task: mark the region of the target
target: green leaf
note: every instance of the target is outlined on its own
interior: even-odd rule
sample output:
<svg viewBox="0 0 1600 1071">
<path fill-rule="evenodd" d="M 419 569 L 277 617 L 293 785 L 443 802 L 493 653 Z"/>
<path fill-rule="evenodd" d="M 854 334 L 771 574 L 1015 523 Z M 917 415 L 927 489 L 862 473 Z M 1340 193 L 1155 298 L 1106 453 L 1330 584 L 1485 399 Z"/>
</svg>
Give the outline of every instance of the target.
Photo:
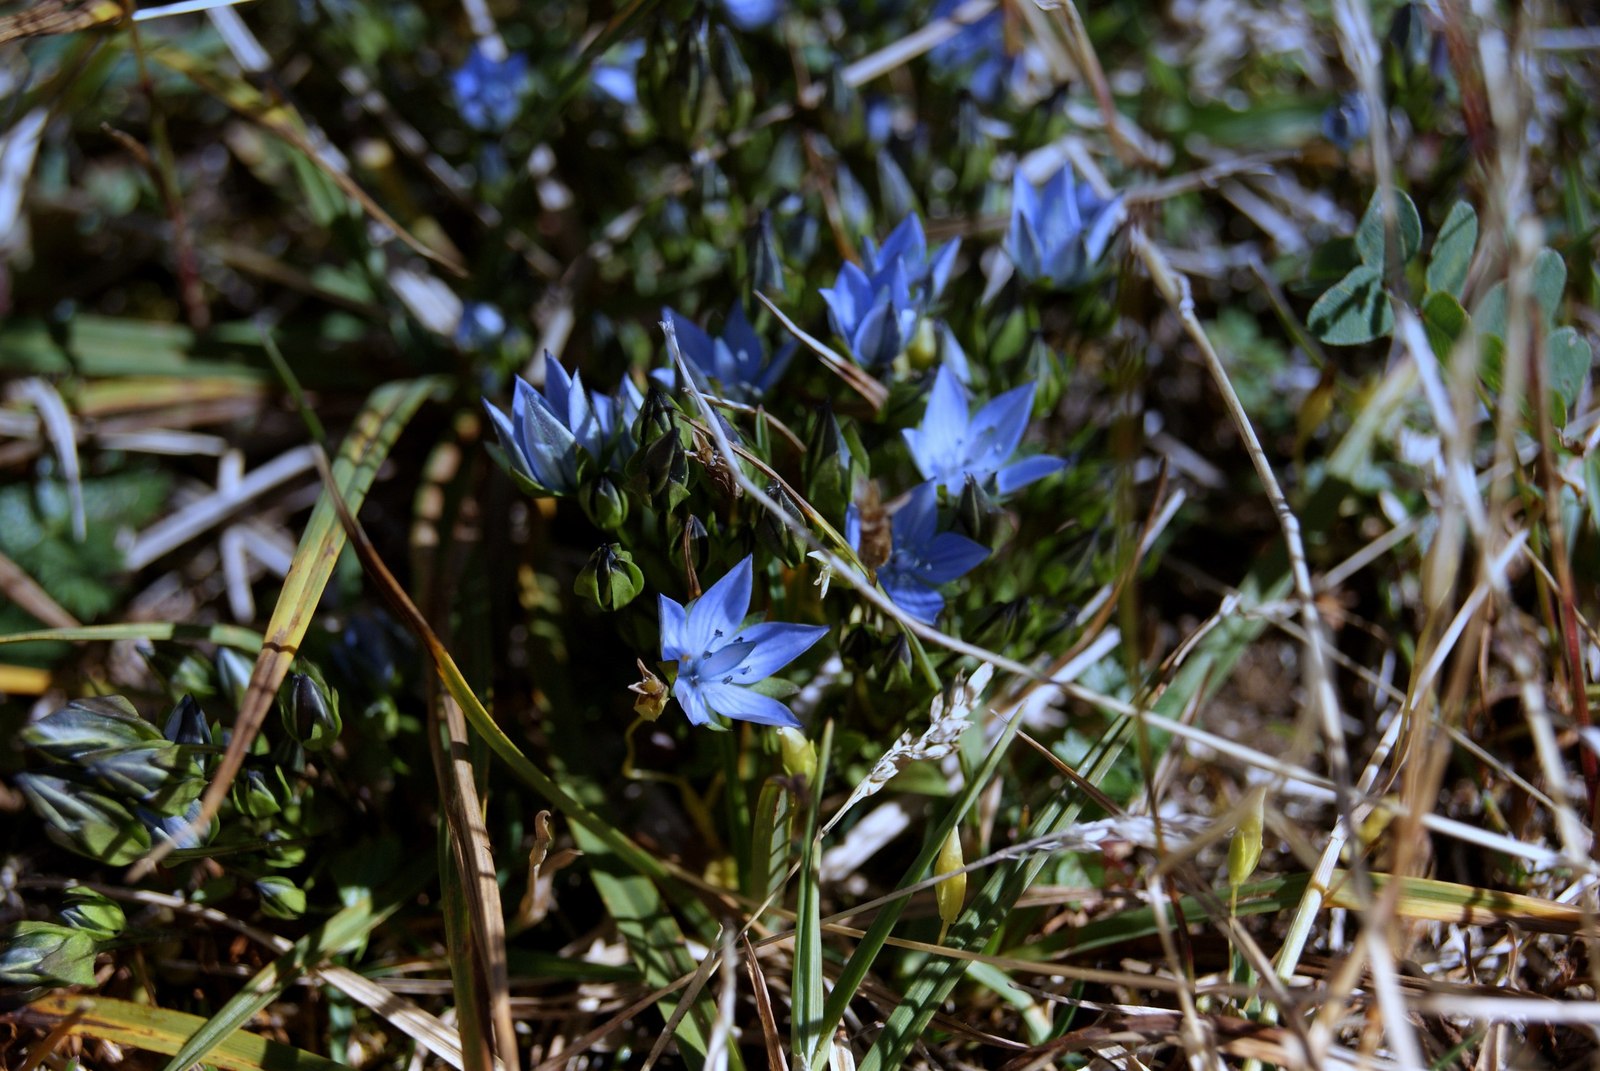
<svg viewBox="0 0 1600 1071">
<path fill-rule="evenodd" d="M 1471 321 L 1455 296 L 1447 290 L 1435 290 L 1429 292 L 1423 299 L 1420 309 L 1424 330 L 1438 360 L 1442 363 L 1448 361 L 1456 343 L 1471 326 Z"/>
<path fill-rule="evenodd" d="M 1459 301 L 1475 247 L 1478 231 L 1478 223 L 1475 211 L 1467 202 L 1458 202 L 1450 211 L 1434 242 L 1426 272 L 1426 284 L 1429 291 L 1449 294 Z"/>
<path fill-rule="evenodd" d="M 1551 249 L 1545 248 L 1538 254 L 1533 267 L 1532 289 L 1540 309 L 1544 329 L 1547 333 L 1552 329 L 1560 307 L 1566 280 L 1566 266 L 1560 255 Z"/>
<path fill-rule="evenodd" d="M 1546 364 L 1550 388 L 1558 397 L 1563 407 L 1562 418 L 1569 414 L 1590 372 L 1592 357 L 1590 345 L 1572 326 L 1557 329 L 1546 341 Z"/>
<path fill-rule="evenodd" d="M 1387 335 L 1393 330 L 1393 312 L 1382 284 L 1382 275 L 1378 269 L 1369 265 L 1362 265 L 1353 269 L 1337 284 L 1319 298 L 1307 316 L 1308 328 L 1323 342 L 1332 345 L 1359 345 Z"/>
<path fill-rule="evenodd" d="M 1591 451 L 1584 460 L 1584 471 L 1587 505 L 1596 529 L 1600 531 L 1600 451 Z"/>
<path fill-rule="evenodd" d="M 1359 224 L 1355 240 L 1363 264 L 1381 273 L 1386 271 L 1382 195 L 1380 190 L 1374 194 Z M 1399 241 L 1399 263 L 1403 265 L 1415 257 L 1421 246 L 1422 229 L 1420 217 L 1414 203 L 1403 191 L 1395 190 L 1396 228 Z"/>
</svg>

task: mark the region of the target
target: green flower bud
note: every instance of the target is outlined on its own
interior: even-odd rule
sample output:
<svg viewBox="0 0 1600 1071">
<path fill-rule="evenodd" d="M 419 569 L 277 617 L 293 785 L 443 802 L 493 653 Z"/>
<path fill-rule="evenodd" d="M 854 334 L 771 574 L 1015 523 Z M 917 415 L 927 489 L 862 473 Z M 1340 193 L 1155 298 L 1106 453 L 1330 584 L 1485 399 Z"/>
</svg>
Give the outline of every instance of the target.
<svg viewBox="0 0 1600 1071">
<path fill-rule="evenodd" d="M 723 101 L 717 120 L 718 128 L 724 132 L 740 129 L 747 125 L 754 110 L 755 96 L 751 72 L 739 50 L 735 37 L 726 26 L 719 24 L 713 28 L 711 36 L 711 63 Z"/>
<path fill-rule="evenodd" d="M 778 516 L 771 510 L 763 509 L 756 526 L 757 538 L 773 555 L 792 567 L 800 564 L 804 559 L 807 548 L 802 539 L 784 518 Z M 767 495 L 775 500 L 787 515 L 789 520 L 805 529 L 806 521 L 799 505 L 777 482 L 770 482 L 766 489 Z"/>
<path fill-rule="evenodd" d="M 331 747 L 343 729 L 337 694 L 316 676 L 305 673 L 290 673 L 280 697 L 280 718 L 289 736 L 309 751 L 323 751 Z"/>
<path fill-rule="evenodd" d="M 817 766 L 817 755 L 815 746 L 808 740 L 802 731 L 791 727 L 779 727 L 775 731 L 779 743 L 782 764 L 786 774 L 807 784 L 814 778 Z"/>
<path fill-rule="evenodd" d="M 272 843 L 266 850 L 265 861 L 267 865 L 279 869 L 287 869 L 299 866 L 305 862 L 307 854 L 304 844 L 296 842 L 297 838 L 288 833 L 274 829 L 263 834 L 263 839 Z"/>
<path fill-rule="evenodd" d="M 963 189 L 979 189 L 985 184 L 995 153 L 994 139 L 988 134 L 989 124 L 974 98 L 966 95 L 958 106 L 956 130 L 957 159 L 959 171 L 958 186 Z"/>
<path fill-rule="evenodd" d="M 167 674 L 168 686 L 171 694 L 211 696 L 216 688 L 211 661 L 198 652 L 188 650 Z"/>
<path fill-rule="evenodd" d="M 250 769 L 243 772 L 233 786 L 231 794 L 235 807 L 240 813 L 253 818 L 265 818 L 280 813 L 282 806 L 270 780 L 259 770 Z"/>
<path fill-rule="evenodd" d="M 980 543 L 987 543 L 992 530 L 995 505 L 990 497 L 972 477 L 968 475 L 957 498 L 952 530 L 965 535 Z"/>
<path fill-rule="evenodd" d="M 231 703 L 235 712 L 241 708 L 254 668 L 254 659 L 232 648 L 222 647 L 215 654 L 215 666 L 222 696 Z"/>
<path fill-rule="evenodd" d="M 116 902 L 102 894 L 83 886 L 72 886 L 65 891 L 65 905 L 58 914 L 65 924 L 98 940 L 106 940 L 116 937 L 125 928 L 126 920 L 124 912 Z"/>
<path fill-rule="evenodd" d="M 634 563 L 630 554 L 618 544 L 608 543 L 600 546 L 593 552 L 574 583 L 575 593 L 592 601 L 604 611 L 614 611 L 628 604 L 642 591 L 644 584 L 642 573 Z"/>
<path fill-rule="evenodd" d="M 938 913 L 944 926 L 949 927 L 959 918 L 964 902 L 967 881 L 966 874 L 962 873 L 940 880 L 935 886 L 935 894 Z M 964 857 L 958 828 L 952 828 L 936 858 L 933 869 L 936 874 L 946 874 L 964 867 Z"/>
<path fill-rule="evenodd" d="M 696 515 L 691 514 L 684 521 L 678 537 L 674 545 L 682 548 L 690 565 L 697 573 L 708 565 L 711 546 L 711 541 L 705 523 Z"/>
<path fill-rule="evenodd" d="M 609 475 L 600 474 L 587 480 L 579 490 L 580 503 L 586 516 L 598 527 L 605 530 L 615 530 L 623 524 L 628 514 L 629 504 L 625 494 Z"/>
<path fill-rule="evenodd" d="M 201 708 L 192 695 L 186 695 L 173 709 L 163 729 L 163 736 L 173 743 L 190 746 L 209 746 L 212 742 L 210 727 Z"/>
<path fill-rule="evenodd" d="M 204 782 L 192 757 L 177 745 L 163 740 L 156 744 L 108 749 L 84 754 L 79 760 L 82 767 L 102 787 L 116 795 L 129 798 L 150 809 L 169 814 L 180 811 L 200 795 L 204 788 Z"/>
<path fill-rule="evenodd" d="M 866 454 L 852 432 L 847 433 L 842 430 L 830 407 L 823 405 L 816 410 L 808 430 L 806 451 L 802 461 L 802 479 L 808 499 L 817 509 L 830 518 L 842 519 L 852 499 L 856 478 L 867 475 Z"/>
<path fill-rule="evenodd" d="M 78 762 L 85 753 L 132 746 L 165 742 L 160 732 L 150 723 L 140 718 L 130 702 L 121 696 L 82 698 L 26 727 L 18 735 L 21 741 L 59 762 Z"/>
<path fill-rule="evenodd" d="M 124 806 L 109 797 L 60 778 L 42 774 L 20 773 L 14 779 L 34 810 L 46 823 L 46 833 L 52 840 L 71 851 L 113 866 L 126 865 L 146 853 L 151 847 L 150 833 Z"/>
<path fill-rule="evenodd" d="M 760 212 L 757 223 L 749 230 L 747 237 L 747 269 L 750 279 L 749 286 L 751 291 L 777 297 L 786 295 L 783 260 L 773 224 L 770 210 L 764 209 Z"/>
<path fill-rule="evenodd" d="M 266 876 L 255 881 L 254 885 L 262 912 L 274 918 L 293 919 L 301 917 L 306 909 L 307 900 L 305 892 L 292 880 L 281 876 Z"/>
<path fill-rule="evenodd" d="M 659 511 L 670 512 L 688 497 L 690 435 L 677 408 L 658 386 L 653 384 L 635 423 L 634 434 L 639 447 L 628 463 L 627 472 L 637 490 Z"/>
<path fill-rule="evenodd" d="M 677 39 L 671 46 L 661 48 L 662 54 L 672 58 L 658 82 L 653 97 L 656 103 L 655 117 L 668 136 L 679 141 L 691 141 L 704 131 L 710 121 L 715 95 L 712 90 L 713 74 L 710 64 L 708 22 L 703 15 L 685 22 Z"/>
<path fill-rule="evenodd" d="M 923 317 L 917 324 L 906 350 L 906 356 L 912 368 L 924 370 L 932 367 L 938 362 L 939 356 L 940 340 L 937 327 L 931 319 Z"/>
<path fill-rule="evenodd" d="M 16 924 L 0 946 L 0 981 L 12 985 L 30 986 L 93 985 L 94 979 L 95 939 L 86 932 L 57 924 L 38 921 L 24 921 Z"/>
</svg>

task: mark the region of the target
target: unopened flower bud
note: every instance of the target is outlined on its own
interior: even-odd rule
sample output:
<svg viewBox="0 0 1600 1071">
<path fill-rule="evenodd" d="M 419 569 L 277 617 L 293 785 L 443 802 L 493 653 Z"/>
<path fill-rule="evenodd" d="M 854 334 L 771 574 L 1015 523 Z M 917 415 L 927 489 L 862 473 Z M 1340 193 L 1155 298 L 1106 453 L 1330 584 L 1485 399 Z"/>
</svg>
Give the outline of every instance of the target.
<svg viewBox="0 0 1600 1071">
<path fill-rule="evenodd" d="M 242 705 L 254 668 L 254 659 L 234 649 L 224 647 L 219 648 L 215 656 L 215 667 L 222 695 L 237 711 Z"/>
<path fill-rule="evenodd" d="M 598 527 L 605 530 L 615 530 L 623 524 L 628 514 L 628 498 L 608 474 L 600 473 L 587 480 L 579 490 L 580 503 L 586 516 Z"/>
<path fill-rule="evenodd" d="M 575 593 L 592 601 L 604 611 L 610 612 L 621 608 L 633 600 L 643 590 L 644 580 L 641 571 L 633 561 L 630 553 L 614 542 L 600 546 L 593 552 L 574 583 Z"/>
<path fill-rule="evenodd" d="M 303 673 L 290 673 L 279 705 L 280 716 L 285 729 L 292 738 L 309 751 L 322 751 L 330 748 L 343 729 L 337 694 L 314 676 Z"/>
<path fill-rule="evenodd" d="M 288 878 L 274 875 L 261 878 L 254 882 L 254 887 L 259 899 L 261 910 L 269 916 L 282 919 L 294 919 L 304 915 L 307 903 L 306 894 L 298 885 Z"/>
<path fill-rule="evenodd" d="M 747 242 L 748 271 L 750 278 L 750 289 L 756 293 L 762 293 L 775 297 L 785 296 L 787 292 L 785 284 L 783 262 L 770 210 L 764 209 L 759 215 L 757 223 L 748 233 Z"/>
<path fill-rule="evenodd" d="M 688 433 L 682 422 L 682 416 L 663 390 L 653 384 L 635 423 L 634 436 L 640 446 L 628 464 L 628 473 L 636 488 L 658 511 L 671 512 L 688 496 L 689 468 Z"/>
<path fill-rule="evenodd" d="M 746 126 L 754 109 L 755 99 L 753 80 L 750 70 L 739 50 L 734 36 L 727 27 L 719 24 L 712 29 L 710 54 L 712 66 L 723 101 L 717 120 L 717 127 L 725 132 Z"/>
<path fill-rule="evenodd" d="M 16 774 L 15 781 L 36 813 L 46 822 L 46 835 L 68 850 L 112 866 L 127 865 L 147 852 L 151 845 L 150 833 L 123 805 L 110 797 L 54 776 L 30 773 Z"/>
<path fill-rule="evenodd" d="M 270 781 L 260 770 L 249 769 L 242 772 L 232 788 L 232 798 L 235 806 L 241 814 L 254 818 L 264 818 L 280 813 L 282 806 Z"/>
<path fill-rule="evenodd" d="M 213 743 L 209 725 L 199 704 L 191 695 L 186 695 L 173 709 L 164 727 L 163 736 L 172 743 L 188 746 L 207 746 Z"/>
<path fill-rule="evenodd" d="M 118 904 L 105 895 L 83 886 L 72 886 L 65 891 L 65 904 L 59 914 L 65 924 L 98 940 L 107 940 L 115 937 L 122 932 L 126 924 L 125 914 Z"/>
<path fill-rule="evenodd" d="M 94 981 L 95 940 L 90 934 L 70 927 L 41 921 L 24 921 L 16 924 L 0 945 L 0 981 L 11 985 L 28 986 L 92 985 Z"/>
<path fill-rule="evenodd" d="M 23 743 L 60 762 L 79 762 L 86 753 L 165 742 L 155 726 L 141 718 L 130 703 L 122 696 L 80 699 L 24 728 L 18 735 Z"/>
<path fill-rule="evenodd" d="M 197 798 L 205 786 L 194 760 L 177 745 L 163 740 L 158 743 L 111 749 L 87 753 L 80 758 L 80 764 L 100 786 L 117 795 L 135 800 L 143 805 L 165 813 L 175 813 Z"/>
<path fill-rule="evenodd" d="M 1229 845 L 1228 862 L 1228 878 L 1230 885 L 1236 889 L 1252 876 L 1262 853 L 1263 839 L 1265 792 L 1264 788 L 1259 787 L 1252 789 L 1246 802 L 1243 816 L 1237 826 Z"/>
<path fill-rule="evenodd" d="M 769 510 L 763 510 L 756 527 L 756 534 L 761 543 L 775 556 L 791 567 L 799 565 L 806 553 L 806 546 L 796 529 L 805 530 L 806 521 L 797 502 L 780 484 L 773 482 L 766 487 L 766 494 L 779 504 L 786 516 L 781 516 Z"/>
</svg>

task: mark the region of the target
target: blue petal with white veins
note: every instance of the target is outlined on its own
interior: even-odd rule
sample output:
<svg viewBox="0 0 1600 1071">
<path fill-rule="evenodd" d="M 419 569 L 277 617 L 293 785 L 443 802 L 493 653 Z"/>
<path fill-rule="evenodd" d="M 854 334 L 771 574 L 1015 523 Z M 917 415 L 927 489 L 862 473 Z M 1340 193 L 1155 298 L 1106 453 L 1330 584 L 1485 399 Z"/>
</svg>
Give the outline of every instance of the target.
<svg viewBox="0 0 1600 1071">
<path fill-rule="evenodd" d="M 689 610 L 685 639 L 685 644 L 691 657 L 715 650 L 735 635 L 748 610 L 753 582 L 752 558 L 748 555 L 726 575 L 705 591 Z"/>
</svg>

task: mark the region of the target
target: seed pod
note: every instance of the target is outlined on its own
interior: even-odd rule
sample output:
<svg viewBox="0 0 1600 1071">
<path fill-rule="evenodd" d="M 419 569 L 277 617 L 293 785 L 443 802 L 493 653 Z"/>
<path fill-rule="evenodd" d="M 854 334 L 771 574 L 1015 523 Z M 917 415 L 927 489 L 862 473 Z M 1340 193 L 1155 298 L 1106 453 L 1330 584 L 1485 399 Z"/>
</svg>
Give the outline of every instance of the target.
<svg viewBox="0 0 1600 1071">
<path fill-rule="evenodd" d="M 802 731 L 791 727 L 780 727 L 775 730 L 779 742 L 782 765 L 787 775 L 808 785 L 815 776 L 818 760 L 815 746 L 806 737 Z"/>
<path fill-rule="evenodd" d="M 1252 790 L 1246 802 L 1244 815 L 1237 826 L 1229 845 L 1228 862 L 1228 876 L 1230 885 L 1236 889 L 1252 876 L 1262 854 L 1264 817 L 1265 788 L 1257 787 Z"/>
<path fill-rule="evenodd" d="M 962 873 L 941 880 L 934 886 L 938 913 L 945 928 L 951 925 L 960 917 L 966 891 L 966 874 Z M 960 869 L 964 864 L 964 856 L 959 834 L 959 827 L 951 829 L 934 863 L 935 874 L 943 874 Z"/>
</svg>

